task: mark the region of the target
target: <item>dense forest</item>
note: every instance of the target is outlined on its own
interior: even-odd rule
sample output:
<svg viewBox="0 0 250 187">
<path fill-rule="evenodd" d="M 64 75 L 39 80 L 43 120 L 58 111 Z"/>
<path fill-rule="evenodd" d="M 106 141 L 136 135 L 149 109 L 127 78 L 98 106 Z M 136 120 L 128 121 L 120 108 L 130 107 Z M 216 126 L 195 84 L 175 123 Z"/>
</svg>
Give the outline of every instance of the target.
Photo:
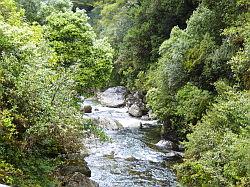
<svg viewBox="0 0 250 187">
<path fill-rule="evenodd" d="M 250 33 L 250 2 L 246 0 L 71 0 L 0 0 L 0 183 L 16 186 L 56 186 L 60 184 L 60 179 L 56 174 L 56 168 L 65 162 L 63 155 L 78 152 L 83 148 L 81 139 L 87 135 L 83 123 L 90 123 L 82 118 L 77 102 L 80 95 L 91 95 L 96 91 L 110 86 L 123 85 L 131 91 L 138 91 L 146 97 L 147 107 L 151 109 L 163 125 L 162 136 L 166 139 L 183 144 L 185 148 L 185 156 L 182 162 L 173 166 L 179 182 L 186 186 L 250 186 L 250 180 Z"/>
</svg>

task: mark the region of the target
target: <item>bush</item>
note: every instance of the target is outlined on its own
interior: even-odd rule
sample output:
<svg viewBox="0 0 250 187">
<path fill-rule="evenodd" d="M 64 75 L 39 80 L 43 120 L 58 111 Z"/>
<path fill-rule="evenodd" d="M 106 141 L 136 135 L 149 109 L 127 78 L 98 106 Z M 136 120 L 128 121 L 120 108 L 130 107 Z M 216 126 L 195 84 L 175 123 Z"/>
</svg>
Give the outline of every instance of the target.
<svg viewBox="0 0 250 187">
<path fill-rule="evenodd" d="M 218 82 L 216 85 L 219 95 L 216 100 L 216 101 L 207 113 L 193 129 L 193 133 L 188 136 L 188 142 L 185 142 L 186 149 L 185 158 L 185 162 L 177 166 L 177 175 L 183 183 L 189 186 L 200 186 L 206 184 L 212 186 L 248 186 L 250 183 L 249 169 L 250 169 L 248 152 L 250 148 L 249 125 L 250 118 L 249 114 L 250 106 L 249 92 L 238 92 L 227 86 L 222 82 Z"/>
<path fill-rule="evenodd" d="M 84 10 L 77 10 L 76 12 L 68 11 L 69 12 L 52 13 L 47 19 L 47 23 L 44 28 L 45 28 L 45 35 L 51 47 L 55 52 L 55 56 L 56 56 L 54 64 L 57 67 L 70 68 L 76 65 L 74 81 L 78 84 L 76 84 L 76 88 L 80 94 L 87 91 L 92 91 L 95 89 L 100 88 L 106 85 L 111 75 L 113 64 L 112 66 L 113 51 L 109 43 L 104 39 L 97 40 L 92 28 L 87 21 L 89 19 L 86 14 Z"/>
<path fill-rule="evenodd" d="M 212 98 L 208 91 L 200 89 L 190 83 L 188 83 L 188 84 L 178 91 L 176 95 L 177 106 L 176 109 L 176 114 L 181 116 L 185 119 L 185 123 L 192 123 L 195 125 L 200 118 L 201 120 L 202 115 L 204 114 L 210 103 Z"/>
<path fill-rule="evenodd" d="M 0 84 L 1 82 L 0 91 L 0 182 L 12 185 L 23 186 L 50 186 L 57 183 L 56 178 L 52 176 L 56 167 L 63 161 L 60 157 L 61 154 L 65 154 L 78 152 L 82 147 L 81 139 L 84 132 L 82 125 L 83 121 L 80 113 L 77 109 L 75 100 L 76 94 L 75 88 L 76 84 L 74 80 L 77 66 L 66 69 L 59 67 L 55 67 L 52 63 L 56 61 L 54 51 L 47 45 L 43 35 L 42 27 L 38 25 L 29 25 L 23 21 L 21 17 L 13 17 L 13 19 L 7 19 L 5 9 L 16 15 L 21 15 L 16 7 L 14 1 L 1 1 L 0 15 L 5 15 L 0 18 Z"/>
</svg>

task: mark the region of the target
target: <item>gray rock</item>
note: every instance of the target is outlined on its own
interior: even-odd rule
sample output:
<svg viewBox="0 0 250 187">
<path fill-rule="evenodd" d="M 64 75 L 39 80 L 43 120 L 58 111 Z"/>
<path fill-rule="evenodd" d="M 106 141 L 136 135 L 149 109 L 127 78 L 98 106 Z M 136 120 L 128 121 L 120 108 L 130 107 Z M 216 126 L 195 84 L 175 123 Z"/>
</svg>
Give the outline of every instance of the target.
<svg viewBox="0 0 250 187">
<path fill-rule="evenodd" d="M 125 87 L 121 86 L 116 86 L 118 87 L 113 87 L 109 88 L 105 91 L 103 92 L 98 94 L 97 96 L 102 105 L 109 107 L 120 107 L 125 105 L 125 98 L 127 91 L 127 89 Z"/>
<path fill-rule="evenodd" d="M 150 117 L 147 115 L 145 115 L 141 117 L 141 120 L 145 120 L 146 121 L 150 120 Z"/>
<path fill-rule="evenodd" d="M 83 108 L 81 110 L 82 112 L 87 113 L 92 113 L 92 106 L 88 105 L 87 105 L 83 106 Z"/>
<path fill-rule="evenodd" d="M 140 105 L 144 103 L 143 100 L 143 95 L 138 92 L 134 92 L 136 93 L 129 94 L 126 98 L 126 106 L 129 107 L 133 105 L 134 104 Z"/>
<path fill-rule="evenodd" d="M 156 144 L 155 144 L 158 148 L 167 150 L 171 150 L 175 148 L 175 144 L 173 142 L 166 140 L 161 140 Z"/>
<path fill-rule="evenodd" d="M 77 153 L 74 154 L 62 155 L 65 159 L 65 161 L 63 165 L 59 167 L 58 171 L 57 172 L 58 179 L 61 181 L 61 185 L 59 186 L 74 187 L 98 187 L 98 184 L 90 179 L 88 178 L 91 177 L 91 172 L 87 165 L 87 163 L 84 159 L 84 155 Z"/>
<path fill-rule="evenodd" d="M 142 109 L 140 108 L 141 107 L 136 104 L 133 104 L 133 105 L 129 107 L 128 112 L 131 116 L 137 117 L 141 117 L 143 114 Z"/>
<path fill-rule="evenodd" d="M 174 161 L 182 159 L 184 157 L 184 153 L 175 151 L 171 151 L 165 154 L 165 155 L 167 158 L 167 160 L 171 160 L 173 161 L 176 160 Z"/>
<path fill-rule="evenodd" d="M 143 95 L 141 93 L 137 92 L 134 93 L 130 94 L 129 94 L 126 99 L 126 105 L 128 108 L 128 112 L 131 116 L 138 117 L 142 117 L 142 116 L 147 114 L 148 111 L 144 102 L 143 101 Z"/>
<path fill-rule="evenodd" d="M 100 117 L 94 120 L 99 127 L 109 130 L 118 130 L 123 128 L 123 127 L 117 120 L 105 117 Z"/>
<path fill-rule="evenodd" d="M 0 184 L 0 187 L 11 187 L 3 184 Z"/>
<path fill-rule="evenodd" d="M 126 106 L 128 107 L 132 106 L 135 102 L 135 100 L 132 94 L 129 94 L 126 98 L 125 103 L 126 101 Z"/>
<path fill-rule="evenodd" d="M 91 175 L 91 170 L 88 168 L 87 163 L 82 156 L 78 155 L 73 155 L 75 156 L 70 156 L 70 158 L 67 158 L 64 165 L 61 166 L 58 172 L 59 172 L 59 176 L 65 176 L 67 177 L 77 172 L 81 173 L 88 177 L 92 176 Z"/>
<path fill-rule="evenodd" d="M 64 182 L 64 186 L 67 187 L 98 187 L 99 185 L 94 181 L 93 181 L 81 173 L 80 172 L 76 172 L 70 176 L 66 182 Z"/>
</svg>

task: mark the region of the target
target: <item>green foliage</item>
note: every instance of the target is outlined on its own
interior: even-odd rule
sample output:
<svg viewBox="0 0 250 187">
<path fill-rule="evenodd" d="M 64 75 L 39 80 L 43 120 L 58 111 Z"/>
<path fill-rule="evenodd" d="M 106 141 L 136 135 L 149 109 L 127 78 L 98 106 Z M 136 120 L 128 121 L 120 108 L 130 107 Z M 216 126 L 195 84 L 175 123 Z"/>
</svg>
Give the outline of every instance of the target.
<svg viewBox="0 0 250 187">
<path fill-rule="evenodd" d="M 191 72 L 204 62 L 204 61 L 213 51 L 216 48 L 215 43 L 212 38 L 208 35 L 207 34 L 203 36 L 201 41 L 199 43 L 195 44 L 193 48 L 188 49 L 186 52 L 186 59 L 184 63 L 184 65 L 185 69 L 189 72 Z"/>
<path fill-rule="evenodd" d="M 185 27 L 185 22 L 194 8 L 194 5 L 189 1 L 184 0 L 182 1 L 171 0 L 165 1 L 162 0 L 158 1 L 147 0 L 139 1 L 116 0 L 118 1 L 110 1 L 98 2 L 96 9 L 100 11 L 100 18 L 97 24 L 101 26 L 97 27 L 100 31 L 100 36 L 107 36 L 116 50 L 114 75 L 116 79 L 120 79 L 120 83 L 127 85 L 133 90 L 135 87 L 135 80 L 139 78 L 139 72 L 146 71 L 150 68 L 150 65 L 156 61 L 158 57 L 158 49 L 160 45 L 165 39 L 169 37 L 172 27 L 178 24 L 181 28 Z"/>
<path fill-rule="evenodd" d="M 94 135 L 94 136 L 99 138 L 102 141 L 109 141 L 111 140 L 103 130 L 102 128 L 97 127 L 95 123 L 92 119 L 89 119 L 85 121 L 83 125 L 84 125 L 84 129 L 92 135 Z"/>
<path fill-rule="evenodd" d="M 19 10 L 16 6 L 14 2 L 11 0 L 1 0 L 0 5 L 0 21 L 3 21 L 8 23 L 12 25 L 20 25 L 22 20 L 23 15 L 24 13 L 22 9 Z"/>
<path fill-rule="evenodd" d="M 121 75 L 129 79 L 131 78 L 132 83 L 132 77 L 131 73 L 128 69 L 133 70 L 130 67 L 126 68 L 122 68 L 124 64 L 121 64 L 119 59 L 123 59 L 124 55 L 119 52 L 120 48 L 123 48 L 124 44 L 123 43 L 123 39 L 128 31 L 133 25 L 133 18 L 131 14 L 136 7 L 138 7 L 138 4 L 136 0 L 131 1 L 123 0 L 112 1 L 108 0 L 102 1 L 97 0 L 94 4 L 95 7 L 93 11 L 91 12 L 93 25 L 94 28 L 97 32 L 101 39 L 102 38 L 107 37 L 108 40 L 114 49 L 115 49 L 114 54 L 116 63 L 114 63 L 114 70 L 112 76 L 112 80 L 111 84 L 121 84 Z"/>
<path fill-rule="evenodd" d="M 0 15 L 2 16 L 0 20 L 0 48 L 1 52 L 0 57 L 0 108 L 0 182 L 16 186 L 55 186 L 58 182 L 53 174 L 55 170 L 62 162 L 60 155 L 78 152 L 82 147 L 81 139 L 84 133 L 82 117 L 76 106 L 76 90 L 77 84 L 75 80 L 76 74 L 79 70 L 79 66 L 72 66 L 65 68 L 55 65 L 58 61 L 57 53 L 49 46 L 43 35 L 44 31 L 42 26 L 36 25 L 30 25 L 22 20 L 22 9 L 20 13 L 13 1 L 1 1 Z M 94 49 L 98 64 L 110 62 L 111 55 L 102 45 L 97 43 Z M 9 12 L 13 15 L 8 18 Z M 69 34 L 74 32 L 70 30 Z"/>
<path fill-rule="evenodd" d="M 208 107 L 211 97 L 208 91 L 202 90 L 193 85 L 189 83 L 177 92 L 176 97 L 177 104 L 176 109 L 176 114 L 181 116 L 184 117 L 185 123 L 190 123 L 191 121 L 194 125 L 201 118 L 203 113 L 205 113 L 205 112 Z"/>
<path fill-rule="evenodd" d="M 204 35 L 208 34 L 212 37 L 218 38 L 219 37 L 221 25 L 219 25 L 219 19 L 218 21 L 214 11 L 210 9 L 205 6 L 201 6 L 201 4 L 193 13 L 192 15 L 187 22 L 187 26 L 186 30 L 187 34 L 191 35 L 195 38 L 199 40 L 202 40 L 204 37 Z"/>
<path fill-rule="evenodd" d="M 231 44 L 227 41 L 223 41 L 222 45 L 214 49 L 214 51 L 209 54 L 205 60 L 204 66 L 201 75 L 200 81 L 198 80 L 203 88 L 208 88 L 206 89 L 214 90 L 214 88 L 211 83 L 215 82 L 219 79 L 226 79 L 232 81 L 233 81 L 232 72 L 232 71 L 228 63 L 229 60 L 231 59 L 238 49 L 239 48 Z M 196 80 L 198 79 L 197 77 Z"/>
<path fill-rule="evenodd" d="M 241 50 L 239 46 L 234 44 L 228 39 L 223 39 L 222 30 L 224 25 L 220 25 L 219 20 L 217 20 L 218 12 L 215 12 L 220 5 L 206 6 L 205 2 L 200 4 L 200 5 L 187 22 L 187 28 L 183 30 L 177 27 L 174 27 L 171 32 L 169 39 L 163 42 L 159 50 L 161 56 L 157 64 L 149 72 L 147 81 L 149 86 L 148 99 L 149 105 L 158 116 L 163 120 L 169 120 L 170 115 L 174 122 L 177 114 L 178 117 L 182 112 L 175 112 L 177 106 L 176 101 L 178 91 L 189 82 L 198 87 L 209 91 L 215 94 L 215 90 L 213 83 L 222 78 L 225 78 L 233 82 L 236 80 L 233 77 L 233 72 L 240 72 L 236 70 L 232 59 L 236 59 L 234 55 L 239 54 Z M 248 58 L 245 54 L 241 59 L 243 74 L 238 73 L 238 76 L 247 78 L 248 67 L 247 62 Z M 203 109 L 197 109 L 202 111 L 201 112 L 194 121 L 198 121 L 201 117 L 206 108 Z M 183 100 L 192 100 L 192 96 L 189 98 L 183 98 Z M 233 7 L 235 2 L 227 6 L 229 7 Z M 247 41 L 243 44 L 248 46 Z M 188 123 L 189 120 L 184 123 Z"/>
<path fill-rule="evenodd" d="M 200 115 L 201 120 L 192 130 L 194 132 L 187 136 L 189 141 L 185 143 L 186 150 L 184 163 L 176 166 L 177 175 L 183 184 L 190 186 L 248 186 L 249 184 L 249 129 L 249 93 L 246 91 L 239 91 L 235 90 L 221 82 L 217 82 L 215 91 L 211 84 L 217 80 L 222 78 L 226 79 L 231 84 L 237 83 L 235 87 L 242 89 L 248 89 L 249 56 L 247 51 L 249 47 L 249 36 L 246 32 L 249 22 L 249 14 L 244 12 L 246 1 L 236 5 L 236 1 L 229 2 L 227 1 L 203 1 L 201 6 L 207 7 L 206 12 L 214 16 L 209 18 L 209 14 L 202 19 L 198 16 L 200 9 L 190 18 L 186 31 L 195 37 L 198 37 L 198 45 L 203 47 L 197 47 L 187 51 L 192 54 L 187 56 L 189 60 L 185 62 L 187 67 L 191 68 L 190 75 L 190 80 L 198 85 L 202 88 L 208 89 L 217 94 L 214 104 L 209 107 L 209 111 L 206 114 Z M 205 30 L 193 30 L 193 28 L 199 27 L 199 19 L 203 20 L 202 24 L 207 23 L 200 28 Z M 203 37 L 198 33 L 210 36 L 205 40 L 199 40 Z M 177 107 L 177 111 L 182 112 L 185 102 L 183 106 Z M 185 101 L 190 104 L 191 98 L 186 98 Z M 193 111 L 190 106 L 188 111 Z M 227 39 L 222 38 L 227 35 Z"/>
<path fill-rule="evenodd" d="M 169 136 L 166 134 L 176 134 L 180 140 L 185 139 L 186 134 L 191 132 L 191 127 L 190 129 L 191 124 L 195 125 L 205 112 L 209 105 L 212 100 L 212 97 L 208 91 L 202 90 L 189 83 L 180 89 L 178 91 L 176 94 L 168 92 L 168 90 L 163 91 L 156 88 L 149 90 L 147 94 L 147 100 L 148 104 L 152 109 L 160 120 L 164 123 L 167 123 L 167 128 L 163 130 L 163 134 Z"/>
<path fill-rule="evenodd" d="M 0 183 L 9 184 L 13 184 L 14 179 L 13 178 L 14 174 L 15 175 L 21 174 L 20 170 L 16 170 L 12 165 L 7 163 L 4 161 L 0 159 Z"/>
<path fill-rule="evenodd" d="M 25 10 L 26 20 L 39 22 L 43 24 L 47 16 L 47 25 L 42 26 L 26 22 L 23 18 L 24 11 L 18 8 L 13 0 L 0 1 L 0 101 L 0 182 L 16 186 L 56 186 L 59 182 L 54 173 L 57 167 L 64 161 L 60 155 L 75 153 L 83 149 L 82 140 L 85 130 L 83 124 L 84 122 L 76 104 L 76 97 L 80 88 L 91 89 L 104 86 L 108 80 L 112 70 L 112 62 L 113 50 L 105 39 L 97 40 L 91 26 L 87 23 L 88 19 L 84 11 L 79 11 L 71 12 L 71 1 L 61 0 L 39 1 L 38 5 L 35 0 L 23 1 L 18 1 Z M 104 137 L 102 132 L 94 128 L 94 133 Z"/>
<path fill-rule="evenodd" d="M 80 90 L 84 88 L 84 90 L 93 88 L 91 89 L 101 88 L 107 85 L 108 81 L 109 82 L 113 67 L 113 50 L 108 42 L 104 39 L 99 39 L 101 40 L 96 40 L 94 41 L 92 50 L 91 57 L 89 60 L 88 65 L 83 64 L 79 64 L 81 69 L 78 76 L 77 77 L 77 81 L 80 88 L 78 89 Z"/>
<path fill-rule="evenodd" d="M 45 24 L 46 20 L 46 16 L 47 17 L 52 13 L 66 12 L 71 10 L 73 7 L 71 0 L 16 0 L 17 3 L 24 9 L 25 9 L 25 18 L 30 22 L 37 22 L 41 24 Z"/>
<path fill-rule="evenodd" d="M 21 7 L 25 10 L 25 14 L 24 14 L 26 19 L 30 21 L 30 22 L 37 21 L 40 19 L 38 12 L 40 11 L 42 2 L 41 0 L 15 0 L 20 7 Z"/>
<path fill-rule="evenodd" d="M 95 3 L 96 8 L 93 11 L 93 13 L 98 14 L 100 14 L 100 18 L 96 20 L 96 22 L 94 26 L 95 28 L 98 32 L 101 37 L 108 37 L 109 41 L 110 41 L 112 46 L 117 50 L 118 50 L 126 33 L 132 25 L 132 18 L 129 14 L 130 10 L 137 6 L 137 2 L 133 0 L 133 1 L 128 2 L 127 0 L 123 0 L 113 1 L 105 0 L 107 1 L 99 1 Z"/>
<path fill-rule="evenodd" d="M 236 20 L 232 25 L 231 27 L 225 29 L 223 33 L 224 35 L 228 37 L 230 42 L 234 45 L 235 45 L 241 48 L 240 49 L 232 58 L 228 63 L 230 65 L 236 79 L 238 83 L 242 88 L 246 88 L 249 89 L 250 87 L 250 65 L 249 61 L 250 39 L 249 31 L 250 25 L 250 15 L 249 11 L 246 11 L 241 14 L 239 14 Z M 242 7 L 243 11 L 245 9 L 247 8 L 244 8 L 249 6 L 249 2 L 245 1 L 237 1 L 239 7 Z"/>
<path fill-rule="evenodd" d="M 107 139 L 104 133 L 89 121 L 83 121 L 76 107 L 76 95 L 83 92 L 92 92 L 107 85 L 113 71 L 114 82 L 147 92 L 147 100 L 149 105 L 164 125 L 165 137 L 177 135 L 179 140 L 185 140 L 187 132 L 186 153 L 184 163 L 177 165 L 177 175 L 184 184 L 190 186 L 249 186 L 250 180 L 249 151 L 250 147 L 249 140 L 249 91 L 250 86 L 249 53 L 249 1 L 245 0 L 157 0 L 129 0 L 82 1 L 58 0 L 16 0 L 17 4 L 12 0 L 1 0 L 0 5 L 0 182 L 18 186 L 53 186 L 59 183 L 53 174 L 55 169 L 62 161 L 58 155 L 77 152 L 81 147 L 81 137 L 85 131 L 91 131 L 103 139 Z M 94 18 L 91 22 L 102 39 L 98 39 L 89 23 L 89 19 L 84 10 L 72 11 L 73 2 L 77 6 L 85 7 L 89 9 L 96 8 L 88 14 Z M 224 79 L 231 87 L 218 80 Z M 115 68 L 112 63 L 114 54 Z"/>
<path fill-rule="evenodd" d="M 151 69 L 148 76 L 148 80 L 149 90 L 147 94 L 147 101 L 149 105 L 157 116 L 164 122 L 164 121 L 168 124 L 164 131 L 166 130 L 165 134 L 174 133 L 178 134 L 180 139 L 184 138 L 187 132 L 191 131 L 188 123 L 192 122 L 195 124 L 200 116 L 197 116 L 190 120 L 188 116 L 183 110 L 181 113 L 181 106 L 185 99 L 184 98 L 182 102 L 179 94 L 178 98 L 176 95 L 179 89 L 181 89 L 189 80 L 189 74 L 191 70 L 187 70 L 187 63 L 188 55 L 188 50 L 198 43 L 195 39 L 184 31 L 177 27 L 173 27 L 169 40 L 167 40 L 161 45 L 160 50 L 161 57 L 156 67 Z M 201 115 L 205 110 L 205 106 L 200 114 Z M 177 107 L 179 107 L 179 111 L 177 113 Z M 202 93 L 201 95 L 196 97 L 202 97 Z M 197 66 L 194 63 L 193 67 Z M 193 97 L 191 95 L 188 99 Z M 194 62 L 190 60 L 192 63 Z"/>
<path fill-rule="evenodd" d="M 219 24 L 219 27 L 225 27 L 231 24 L 235 21 L 235 19 L 239 14 L 237 13 L 242 13 L 246 7 L 242 6 L 238 3 L 236 2 L 241 2 L 238 0 L 222 0 L 218 1 L 214 0 L 202 0 L 202 5 L 203 5 L 208 8 L 214 12 L 217 20 Z"/>
<path fill-rule="evenodd" d="M 105 86 L 111 74 L 112 69 L 112 65 L 113 51 L 110 45 L 105 39 L 97 40 L 92 28 L 87 22 L 88 18 L 84 11 L 78 10 L 75 13 L 70 11 L 63 13 L 52 13 L 47 19 L 47 24 L 45 27 L 45 34 L 50 46 L 54 49 L 56 57 L 55 66 L 60 66 L 66 68 L 76 66 L 76 74 L 74 79 L 77 83 L 77 88 L 79 92 L 88 91 Z"/>
<path fill-rule="evenodd" d="M 91 56 L 91 46 L 93 42 L 95 35 L 90 26 L 87 22 L 88 18 L 84 11 L 79 10 L 75 13 L 71 12 L 59 13 L 52 13 L 47 19 L 47 24 L 45 28 L 45 32 L 46 38 L 49 42 L 49 44 L 55 51 L 57 55 L 58 62 L 61 66 L 68 67 L 84 60 Z"/>
<path fill-rule="evenodd" d="M 166 135 L 178 134 L 180 140 L 184 140 L 188 132 L 192 134 L 188 136 L 186 159 L 178 168 L 178 175 L 183 183 L 189 186 L 249 186 L 249 159 L 247 150 L 249 149 L 249 94 L 245 90 L 249 88 L 249 2 L 245 0 L 224 0 L 220 1 L 212 0 L 174 1 L 175 0 L 159 1 L 144 0 L 140 1 L 107 1 L 99 2 L 96 11 L 100 11 L 99 32 L 101 36 L 108 36 L 111 42 L 115 46 L 116 52 L 115 75 L 116 79 L 120 78 L 120 83 L 125 84 L 132 89 L 140 89 L 147 92 L 147 101 L 149 106 L 163 123 Z M 224 80 L 234 87 L 234 89 L 226 85 L 218 80 Z M 191 17 L 187 19 L 192 11 Z"/>
<path fill-rule="evenodd" d="M 250 97 L 248 92 L 237 92 L 232 89 L 221 82 L 217 82 L 217 88 L 220 95 L 216 98 L 216 102 L 198 124 L 193 128 L 194 132 L 187 137 L 189 141 L 185 143 L 186 149 L 185 158 L 185 162 L 176 167 L 177 169 L 177 173 L 182 182 L 190 186 L 200 186 L 204 184 L 212 186 L 249 186 L 249 171 L 250 167 L 249 162 L 249 124 L 250 119 L 249 112 L 250 108 L 249 101 Z"/>
<path fill-rule="evenodd" d="M 163 42 L 160 48 L 160 51 L 161 57 L 159 60 L 158 70 L 155 72 L 156 74 L 160 73 L 159 80 L 157 80 L 157 85 L 168 90 L 176 90 L 184 85 L 187 79 L 187 72 L 185 68 L 185 65 L 183 61 L 185 58 L 185 54 L 188 49 L 195 44 L 195 40 L 194 40 L 186 33 L 177 27 L 174 27 L 171 33 L 170 38 L 170 39 Z"/>
<path fill-rule="evenodd" d="M 2 112 L 1 110 L 0 117 L 1 121 L 0 128 L 1 129 L 0 133 L 1 137 L 0 138 L 1 142 L 7 142 L 11 143 L 13 140 L 14 136 L 17 132 L 16 133 L 16 128 L 15 124 L 12 123 L 13 119 L 12 115 L 11 117 L 11 112 L 7 110 L 3 110 Z"/>
<path fill-rule="evenodd" d="M 156 88 L 151 88 L 147 93 L 147 102 L 157 116 L 157 117 L 163 121 L 167 118 L 173 115 L 174 115 L 175 111 L 175 96 L 167 92 L 161 92 L 163 91 Z"/>
</svg>

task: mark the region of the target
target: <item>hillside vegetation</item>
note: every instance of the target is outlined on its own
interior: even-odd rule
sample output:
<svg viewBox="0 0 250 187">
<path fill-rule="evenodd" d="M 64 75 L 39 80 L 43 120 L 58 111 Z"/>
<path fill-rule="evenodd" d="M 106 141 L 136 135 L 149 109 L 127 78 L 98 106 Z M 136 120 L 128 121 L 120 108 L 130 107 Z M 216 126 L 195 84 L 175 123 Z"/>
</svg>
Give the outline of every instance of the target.
<svg viewBox="0 0 250 187">
<path fill-rule="evenodd" d="M 176 142 L 182 142 L 185 147 L 185 157 L 183 162 L 174 166 L 179 181 L 185 186 L 250 186 L 250 39 L 250 2 L 245 0 L 91 0 L 16 0 L 0 0 L 0 183 L 22 186 L 49 186 L 58 184 L 57 178 L 53 175 L 55 170 L 64 160 L 59 155 L 77 152 L 82 149 L 80 139 L 84 136 L 83 123 L 77 105 L 77 96 L 92 93 L 99 89 L 116 85 L 123 85 L 132 91 L 138 91 L 145 95 L 148 107 L 155 113 L 162 124 L 164 138 Z"/>
<path fill-rule="evenodd" d="M 250 117 L 250 99 L 249 95 L 250 81 L 250 62 L 249 58 L 250 52 L 250 24 L 249 1 L 245 0 L 157 0 L 144 0 L 140 1 L 134 0 L 108 0 L 104 1 L 96 1 L 95 8 L 92 12 L 100 16 L 93 16 L 93 25 L 100 37 L 107 37 L 115 50 L 115 61 L 113 75 L 120 84 L 124 84 L 132 90 L 139 90 L 147 95 L 147 101 L 148 105 L 163 123 L 164 138 L 174 141 L 183 141 L 186 149 L 184 162 L 175 166 L 176 172 L 180 182 L 188 186 L 250 186 L 250 168 L 249 151 L 250 133 L 249 129 Z"/>
<path fill-rule="evenodd" d="M 54 186 L 60 182 L 55 175 L 56 168 L 64 163 L 63 155 L 79 152 L 82 148 L 82 139 L 84 135 L 83 121 L 77 105 L 77 97 L 85 91 L 93 90 L 105 85 L 112 71 L 112 60 L 113 50 L 105 40 L 98 40 L 92 28 L 88 23 L 88 18 L 85 12 L 80 10 L 76 12 L 71 11 L 72 3 L 68 1 L 51 1 L 47 4 L 39 1 L 24 1 L 0 0 L 0 7 L 0 182 L 16 186 Z"/>
</svg>

